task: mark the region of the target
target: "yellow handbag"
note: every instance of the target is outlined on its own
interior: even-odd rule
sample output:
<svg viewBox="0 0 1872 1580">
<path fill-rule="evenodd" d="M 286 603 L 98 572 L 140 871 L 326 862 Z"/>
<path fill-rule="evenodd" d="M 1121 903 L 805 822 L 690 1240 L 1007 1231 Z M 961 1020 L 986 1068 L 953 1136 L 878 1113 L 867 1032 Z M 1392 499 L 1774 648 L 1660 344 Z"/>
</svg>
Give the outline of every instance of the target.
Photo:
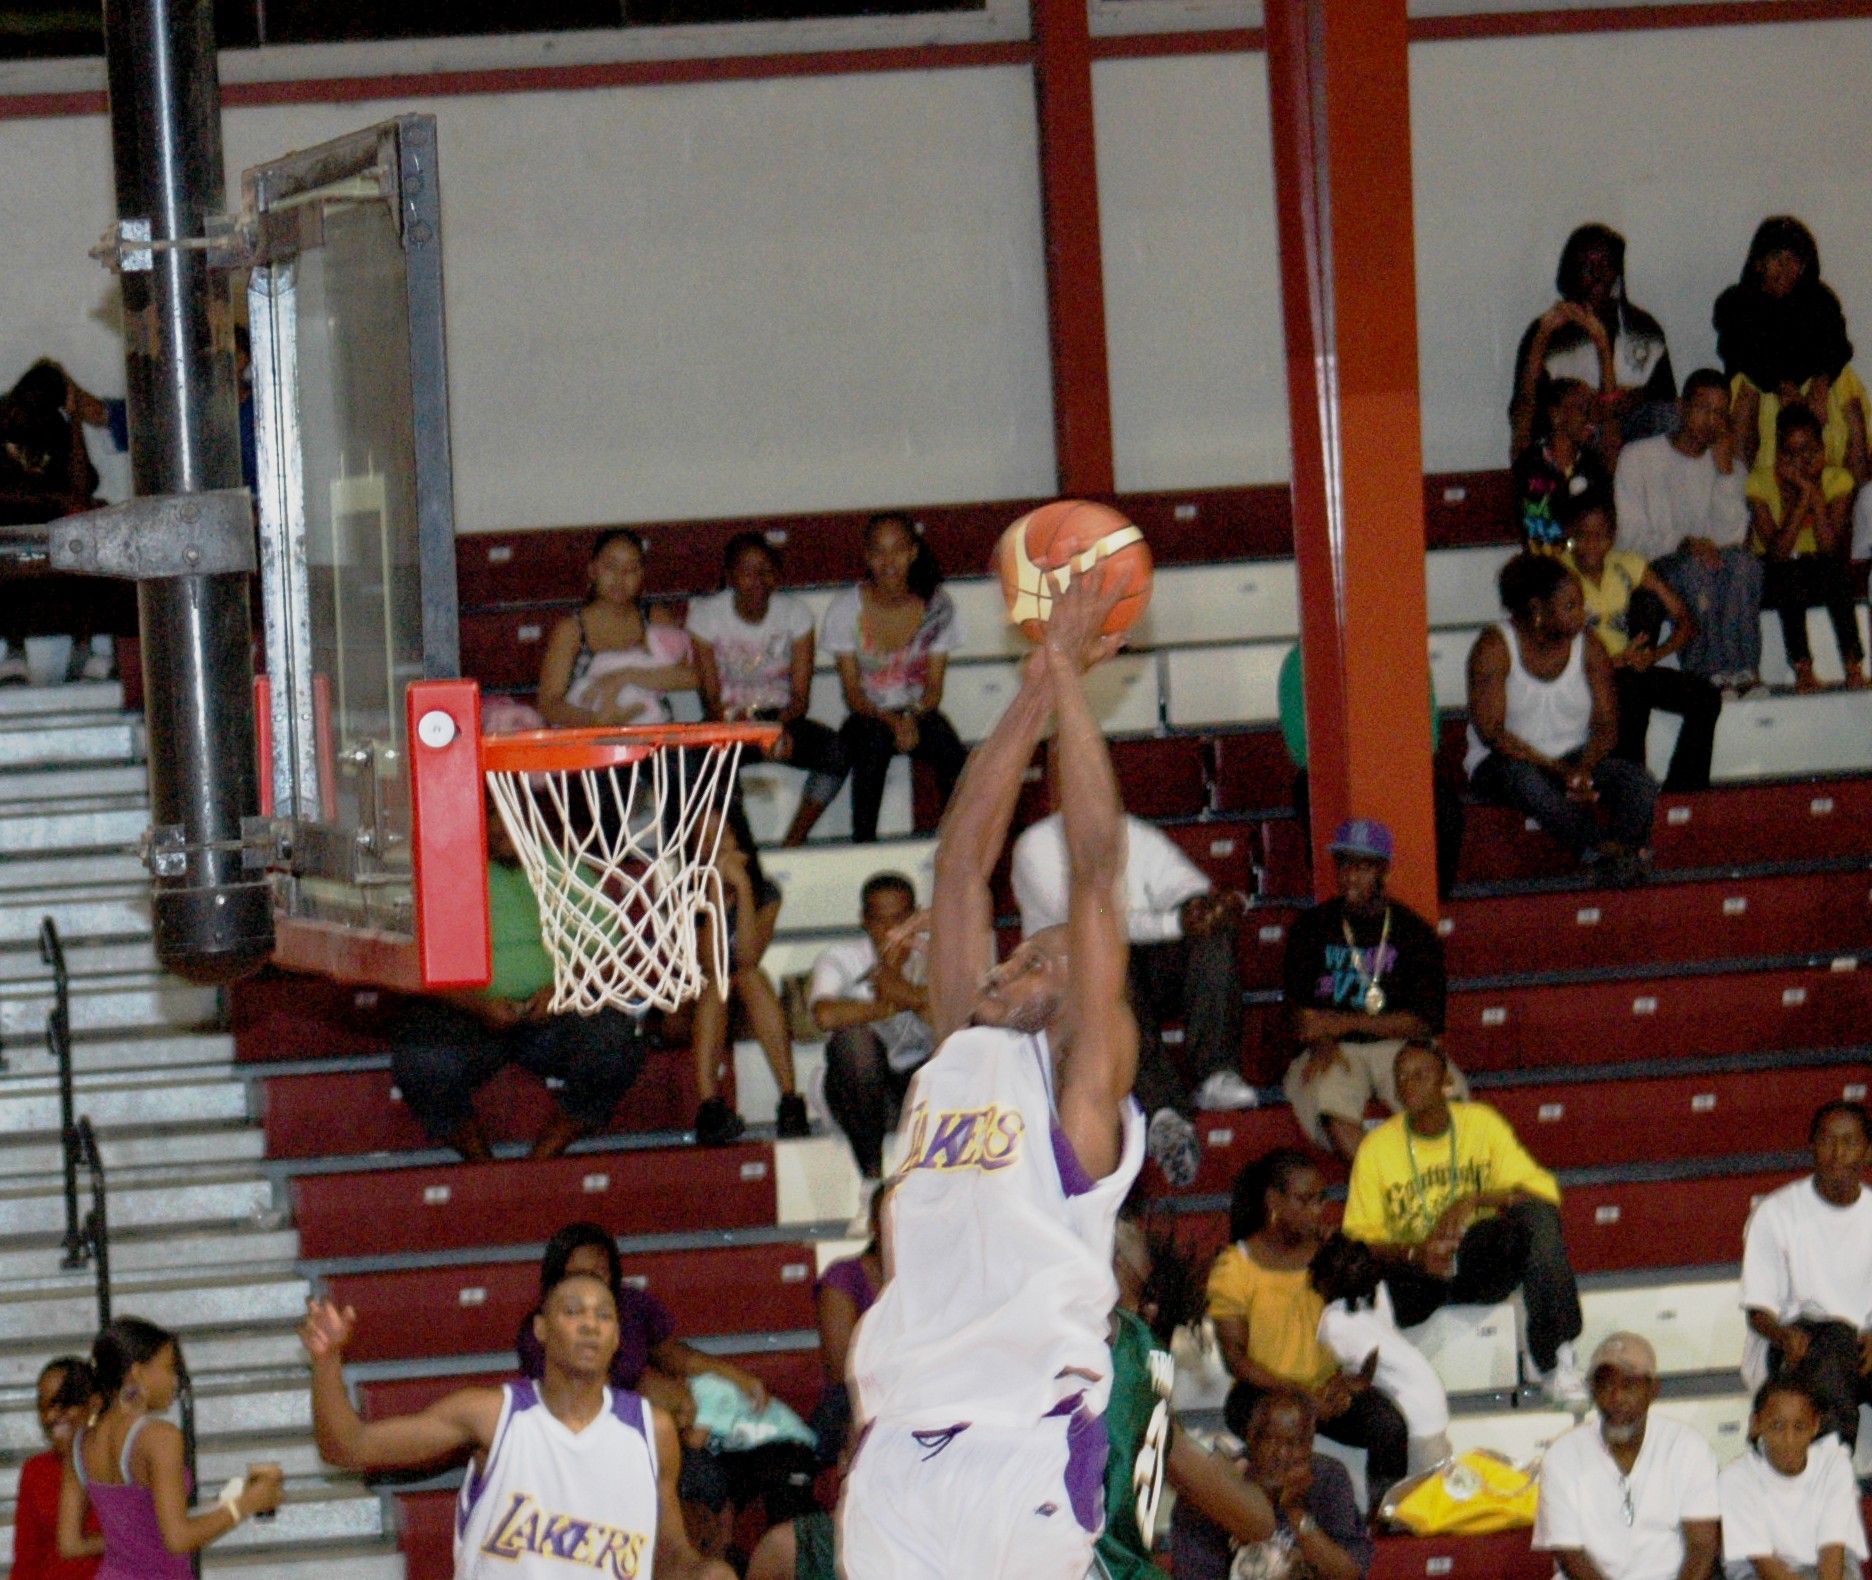
<svg viewBox="0 0 1872 1580">
<path fill-rule="evenodd" d="M 1382 1512 L 1385 1518 L 1417 1535 L 1486 1534 L 1530 1527 L 1534 1523 L 1538 1494 L 1538 1474 L 1485 1449 L 1464 1452 L 1436 1469 L 1398 1483 L 1385 1497 Z"/>
</svg>

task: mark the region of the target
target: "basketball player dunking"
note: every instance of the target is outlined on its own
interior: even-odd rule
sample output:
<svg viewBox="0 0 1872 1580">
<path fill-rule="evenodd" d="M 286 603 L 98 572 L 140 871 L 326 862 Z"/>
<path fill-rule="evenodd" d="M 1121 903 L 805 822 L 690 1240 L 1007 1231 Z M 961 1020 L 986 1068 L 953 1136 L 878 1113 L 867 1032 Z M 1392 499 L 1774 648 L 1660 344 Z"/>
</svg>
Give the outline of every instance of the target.
<svg viewBox="0 0 1872 1580">
<path fill-rule="evenodd" d="M 700 1558 L 686 1538 L 677 1493 L 680 1445 L 671 1417 L 633 1392 L 613 1391 L 606 1382 L 619 1334 L 615 1301 L 604 1280 L 583 1273 L 567 1275 L 550 1291 L 533 1323 L 546 1355 L 543 1379 L 459 1390 L 415 1415 L 364 1423 L 351 1404 L 342 1375 L 342 1351 L 355 1326 L 355 1312 L 312 1301 L 300 1334 L 312 1361 L 313 1424 L 322 1458 L 344 1468 L 377 1471 L 426 1465 L 472 1449 L 472 1461 L 458 1501 L 455 1546 L 455 1580 L 565 1580 L 580 1570 L 617 1580 L 734 1580 L 729 1566 Z"/>
<path fill-rule="evenodd" d="M 1112 1269 L 1116 1212 L 1143 1158 L 1143 1119 L 1130 1095 L 1138 1037 L 1126 999 L 1123 817 L 1109 756 L 1082 690 L 1081 673 L 1116 650 L 1117 639 L 1099 634 L 1114 601 L 1099 568 L 1078 577 L 1058 600 L 1009 710 L 971 757 L 939 832 L 927 980 L 939 1050 L 912 1082 L 900 1131 L 908 1148 L 883 1209 L 888 1282 L 857 1330 L 851 1361 L 857 1416 L 866 1425 L 839 1511 L 845 1580 L 1084 1580 L 1100 1526 L 1111 1362 L 1107 1330 L 1117 1291 Z M 1069 880 L 1067 925 L 1036 934 L 995 969 L 990 883 L 1035 746 L 1055 714 Z"/>
</svg>

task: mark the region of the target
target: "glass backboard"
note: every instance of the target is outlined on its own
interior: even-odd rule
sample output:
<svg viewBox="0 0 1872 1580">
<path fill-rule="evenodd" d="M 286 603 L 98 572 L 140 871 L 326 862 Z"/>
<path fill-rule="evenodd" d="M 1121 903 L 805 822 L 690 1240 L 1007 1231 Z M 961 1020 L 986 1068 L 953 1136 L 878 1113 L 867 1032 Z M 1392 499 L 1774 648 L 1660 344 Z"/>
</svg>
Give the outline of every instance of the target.
<svg viewBox="0 0 1872 1580">
<path fill-rule="evenodd" d="M 412 787 L 410 686 L 454 680 L 459 664 L 434 118 L 411 114 L 244 172 L 245 199 L 258 241 L 249 287 L 266 651 L 262 736 L 271 745 L 266 795 L 289 852 L 274 876 L 281 963 L 347 978 L 413 988 L 485 982 L 467 922 L 424 901 L 414 836 L 421 789 Z M 445 745 L 468 757 L 479 753 L 472 687 L 443 688 L 463 717 Z M 483 837 L 477 763 L 448 780 L 470 788 L 461 841 Z M 485 856 L 476 863 L 472 893 L 479 893 Z"/>
</svg>

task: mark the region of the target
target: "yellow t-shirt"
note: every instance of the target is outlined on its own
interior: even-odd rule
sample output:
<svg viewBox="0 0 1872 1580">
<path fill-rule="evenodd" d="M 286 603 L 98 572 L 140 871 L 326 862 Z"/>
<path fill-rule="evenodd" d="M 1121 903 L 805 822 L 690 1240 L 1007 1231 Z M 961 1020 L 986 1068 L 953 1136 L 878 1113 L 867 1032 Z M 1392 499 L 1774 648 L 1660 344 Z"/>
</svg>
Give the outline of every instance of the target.
<svg viewBox="0 0 1872 1580">
<path fill-rule="evenodd" d="M 1506 1120 L 1489 1105 L 1469 1102 L 1450 1102 L 1451 1131 L 1430 1140 L 1409 1134 L 1405 1114 L 1397 1114 L 1364 1137 L 1353 1164 L 1343 1227 L 1345 1234 L 1368 1242 L 1410 1245 L 1422 1243 L 1454 1197 L 1518 1189 L 1557 1205 L 1561 1196 L 1555 1177 L 1531 1158 Z M 1452 1185 L 1452 1155 L 1456 1185 Z"/>
<path fill-rule="evenodd" d="M 1318 1341 L 1318 1326 L 1325 1304 L 1311 1286 L 1306 1268 L 1289 1271 L 1269 1270 L 1254 1262 L 1241 1243 L 1225 1247 L 1212 1268 L 1207 1287 L 1208 1311 L 1212 1319 L 1240 1319 L 1248 1324 L 1248 1359 L 1278 1376 L 1310 1391 L 1319 1387 L 1339 1369 L 1335 1359 Z"/>
<path fill-rule="evenodd" d="M 1581 571 L 1571 550 L 1561 553 L 1561 560 L 1580 582 L 1589 628 L 1595 631 L 1610 656 L 1616 657 L 1628 647 L 1627 615 L 1631 599 L 1646 574 L 1647 562 L 1643 556 L 1628 550 L 1613 549 L 1608 552 L 1600 578 L 1595 583 Z"/>
<path fill-rule="evenodd" d="M 1764 481 L 1758 472 L 1749 474 L 1745 490 L 1747 498 L 1764 503 L 1777 527 L 1781 524 L 1784 506 L 1779 483 L 1771 472 Z M 1856 485 L 1850 472 L 1839 466 L 1829 465 L 1822 472 L 1821 486 L 1823 499 L 1829 503 L 1852 494 Z M 1817 552 L 1817 540 L 1811 528 L 1804 528 L 1797 536 L 1793 550 L 1794 557 L 1811 556 Z M 1759 554 L 1765 552 L 1765 546 L 1759 538 L 1752 536 L 1751 547 Z"/>
<path fill-rule="evenodd" d="M 1843 466 L 1849 438 L 1848 411 L 1856 403 L 1864 421 L 1872 429 L 1872 398 L 1854 368 L 1848 365 L 1830 385 L 1827 413 L 1822 432 L 1825 460 L 1829 467 Z M 1781 405 L 1778 393 L 1760 390 L 1758 425 L 1759 444 L 1750 480 L 1759 479 L 1765 484 L 1772 482 L 1776 448 L 1776 426 Z M 1732 398 L 1751 382 L 1739 372 L 1731 379 Z"/>
</svg>

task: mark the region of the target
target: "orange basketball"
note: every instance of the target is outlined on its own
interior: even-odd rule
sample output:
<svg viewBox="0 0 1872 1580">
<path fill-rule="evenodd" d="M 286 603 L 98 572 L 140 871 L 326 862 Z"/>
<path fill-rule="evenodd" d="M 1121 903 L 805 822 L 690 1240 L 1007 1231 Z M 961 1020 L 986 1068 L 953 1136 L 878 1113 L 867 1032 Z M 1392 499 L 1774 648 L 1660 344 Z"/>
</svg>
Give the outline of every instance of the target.
<svg viewBox="0 0 1872 1580">
<path fill-rule="evenodd" d="M 1103 563 L 1108 587 L 1116 586 L 1120 596 L 1104 627 L 1109 634 L 1129 630 L 1147 610 L 1152 590 L 1152 557 L 1141 531 L 1110 506 L 1083 501 L 1062 500 L 1043 505 L 1014 522 L 1003 534 L 996 548 L 995 562 L 1007 604 L 1009 621 L 1031 640 L 1040 640 L 1055 596 L 1069 585 L 1072 575 Z"/>
</svg>

